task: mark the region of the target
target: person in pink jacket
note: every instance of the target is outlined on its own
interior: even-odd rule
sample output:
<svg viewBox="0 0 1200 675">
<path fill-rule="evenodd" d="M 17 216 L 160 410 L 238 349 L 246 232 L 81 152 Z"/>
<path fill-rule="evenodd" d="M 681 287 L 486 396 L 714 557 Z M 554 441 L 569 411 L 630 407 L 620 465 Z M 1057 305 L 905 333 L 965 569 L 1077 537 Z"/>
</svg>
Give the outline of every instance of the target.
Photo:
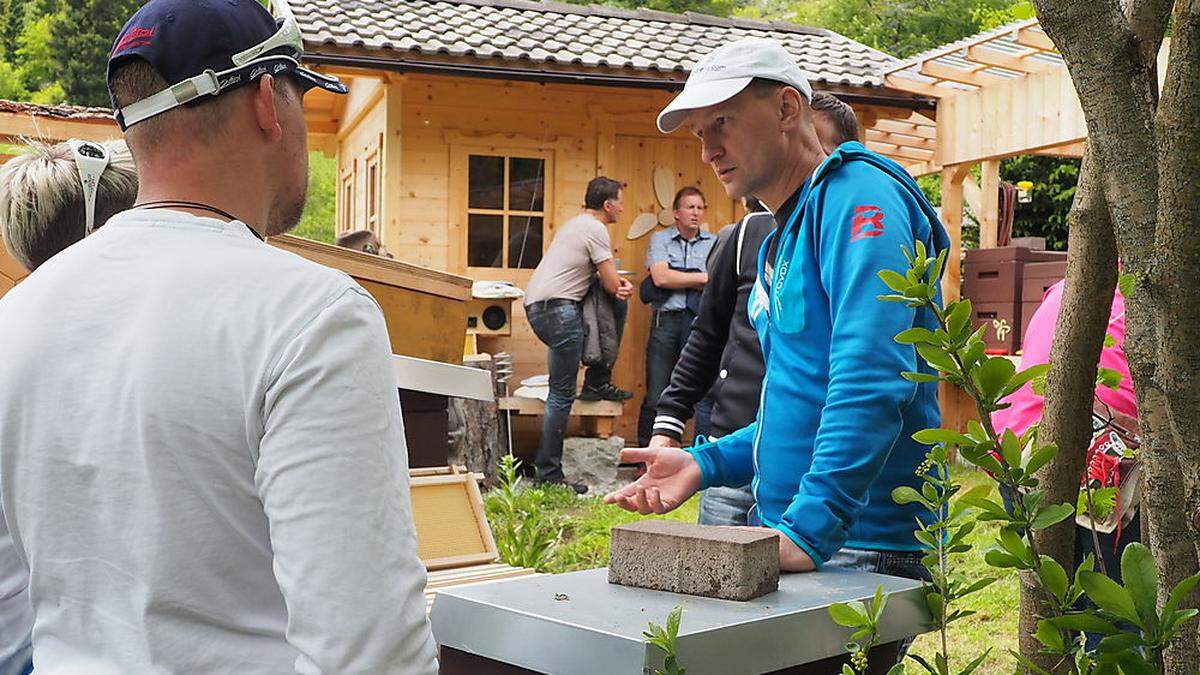
<svg viewBox="0 0 1200 675">
<path fill-rule="evenodd" d="M 1137 408 L 1127 362 L 1123 349 L 1125 334 L 1125 300 L 1118 290 L 1114 295 L 1107 331 L 1113 339 L 1112 346 L 1103 347 L 1098 366 L 1118 371 L 1122 377 L 1117 389 L 1099 385 L 1095 391 L 1096 399 L 1110 408 L 1113 412 L 1133 419 L 1137 419 Z M 1064 282 L 1060 281 L 1047 290 L 1041 304 L 1032 317 L 1022 342 L 1021 369 L 1048 363 L 1058 316 L 1063 297 Z M 1004 400 L 1012 406 L 992 414 L 992 421 L 998 433 L 1008 428 L 1020 435 L 1041 419 L 1044 401 L 1042 397 L 1034 393 L 1029 383 Z"/>
<path fill-rule="evenodd" d="M 1098 417 L 1116 422 L 1123 430 L 1136 434 L 1137 407 L 1127 361 L 1123 348 L 1125 339 L 1125 300 L 1118 290 L 1113 299 L 1106 333 L 1113 338 L 1102 350 L 1098 366 L 1116 371 L 1122 376 L 1116 389 L 1098 384 L 1094 392 L 1094 405 Z M 1030 321 L 1022 341 L 1021 369 L 1048 363 L 1064 291 L 1064 280 L 1049 287 Z M 1140 540 L 1140 524 L 1135 505 L 1130 509 L 1134 515 L 1125 526 L 1108 533 L 1097 532 L 1094 537 L 1090 527 L 1076 525 L 1075 566 L 1091 553 L 1102 559 L 1108 574 L 1121 583 L 1120 556 L 1126 544 Z M 1009 429 L 1020 435 L 1042 419 L 1044 398 L 1035 392 L 1029 383 L 1003 400 L 1011 406 L 992 414 L 992 422 L 997 434 Z M 1088 471 L 1089 479 L 1096 476 L 1099 462 L 1092 462 Z M 1010 507 L 1011 495 L 1004 489 L 1002 493 L 1006 507 Z M 1088 634 L 1089 646 L 1094 646 L 1101 636 Z"/>
</svg>

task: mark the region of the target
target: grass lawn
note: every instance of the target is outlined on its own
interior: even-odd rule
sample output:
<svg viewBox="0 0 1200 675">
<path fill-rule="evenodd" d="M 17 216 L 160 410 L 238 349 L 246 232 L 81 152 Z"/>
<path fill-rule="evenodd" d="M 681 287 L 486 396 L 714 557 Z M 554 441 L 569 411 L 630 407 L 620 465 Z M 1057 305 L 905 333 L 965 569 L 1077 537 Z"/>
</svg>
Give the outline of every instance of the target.
<svg viewBox="0 0 1200 675">
<path fill-rule="evenodd" d="M 997 582 L 967 599 L 965 604 L 978 613 L 951 625 L 949 642 L 952 669 L 963 666 L 990 647 L 993 655 L 975 672 L 981 675 L 995 675 L 1013 673 L 1013 660 L 1007 649 L 1017 649 L 1018 581 L 1015 573 L 997 574 L 983 562 L 983 552 L 996 537 L 995 524 L 982 524 L 970 537 L 978 548 L 960 558 L 959 569 L 967 577 L 999 576 Z M 525 488 L 518 486 L 516 500 L 519 509 L 530 517 L 554 524 L 547 530 L 558 534 L 539 567 L 542 571 L 555 573 L 602 567 L 608 563 L 610 530 L 613 526 L 638 520 L 644 517 L 602 504 L 599 497 L 576 498 L 570 491 L 551 488 Z M 499 491 L 491 491 L 485 499 L 493 529 L 502 548 L 506 529 L 501 513 Z M 693 498 L 680 508 L 660 518 L 696 522 L 700 500 Z M 931 660 L 939 639 L 935 633 L 919 637 L 912 650 Z M 982 474 L 963 469 L 958 476 L 968 487 L 989 482 Z M 924 672 L 917 664 L 912 662 L 909 673 Z"/>
</svg>

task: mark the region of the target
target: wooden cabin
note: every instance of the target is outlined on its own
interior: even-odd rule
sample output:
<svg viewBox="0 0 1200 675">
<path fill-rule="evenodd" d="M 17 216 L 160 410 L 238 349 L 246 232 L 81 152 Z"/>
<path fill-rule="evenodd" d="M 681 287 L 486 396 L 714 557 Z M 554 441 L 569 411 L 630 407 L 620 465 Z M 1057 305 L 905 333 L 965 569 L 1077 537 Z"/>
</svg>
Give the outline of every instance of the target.
<svg viewBox="0 0 1200 675">
<path fill-rule="evenodd" d="M 443 271 L 348 250 L 287 235 L 271 238 L 271 244 L 322 264 L 348 272 L 376 298 L 385 313 L 394 353 L 449 363 L 460 363 L 471 284 L 469 279 Z M 0 100 L 0 142 L 19 143 L 24 139 L 36 139 L 53 143 L 72 138 L 100 141 L 119 139 L 121 134 L 108 109 L 61 105 L 42 105 Z M 27 271 L 8 254 L 0 239 L 0 297 L 28 275 Z M 11 156 L 0 153 L 0 164 Z"/>
<path fill-rule="evenodd" d="M 692 64 L 719 44 L 749 36 L 773 37 L 793 53 L 818 90 L 832 91 L 854 107 L 865 130 L 879 120 L 932 123 L 932 100 L 885 86 L 880 73 L 895 59 L 834 33 L 792 24 L 518 0 L 331 2 L 327 0 L 273 0 L 275 15 L 293 14 L 306 37 L 306 61 L 349 82 L 351 94 L 340 98 L 315 90 L 305 100 L 312 146 L 338 158 L 337 229 L 372 229 L 398 258 L 480 280 L 507 280 L 524 287 L 558 226 L 580 211 L 587 182 L 602 174 L 626 182 L 624 216 L 610 231 L 619 266 L 643 276 L 649 235 L 630 241 L 625 237 L 635 217 L 669 208 L 656 196 L 654 173 L 665 174 L 669 194 L 686 185 L 699 186 L 708 197 L 707 225 L 714 232 L 742 215 L 700 156 L 698 141 L 684 132 L 662 135 L 654 127 L 656 114 L 682 85 Z M 644 390 L 644 357 L 650 309 L 634 299 L 613 381 L 635 392 L 615 430 L 631 440 Z M 545 372 L 545 349 L 530 329 L 517 302 L 511 336 L 482 341 L 481 349 L 513 353 L 516 380 Z M 932 157 L 922 149 L 891 145 L 874 135 L 867 141 L 904 163 L 915 166 Z"/>
</svg>

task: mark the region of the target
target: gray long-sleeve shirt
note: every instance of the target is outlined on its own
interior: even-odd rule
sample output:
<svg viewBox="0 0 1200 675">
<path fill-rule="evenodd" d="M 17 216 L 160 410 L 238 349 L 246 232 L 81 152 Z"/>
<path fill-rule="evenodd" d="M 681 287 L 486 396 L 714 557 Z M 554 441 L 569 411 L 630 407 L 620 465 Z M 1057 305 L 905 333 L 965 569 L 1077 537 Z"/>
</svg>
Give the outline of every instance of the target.
<svg viewBox="0 0 1200 675">
<path fill-rule="evenodd" d="M 269 246 L 253 237 L 245 225 L 164 210 L 136 210 L 117 215 L 95 234 L 50 260 L 0 301 L 0 490 L 4 519 L 30 575 L 30 594 L 36 615 L 33 654 L 39 673 L 435 673 L 437 663 L 422 596 L 427 574 L 417 556 L 408 485 L 404 435 L 383 317 L 377 303 L 346 275 Z"/>
</svg>

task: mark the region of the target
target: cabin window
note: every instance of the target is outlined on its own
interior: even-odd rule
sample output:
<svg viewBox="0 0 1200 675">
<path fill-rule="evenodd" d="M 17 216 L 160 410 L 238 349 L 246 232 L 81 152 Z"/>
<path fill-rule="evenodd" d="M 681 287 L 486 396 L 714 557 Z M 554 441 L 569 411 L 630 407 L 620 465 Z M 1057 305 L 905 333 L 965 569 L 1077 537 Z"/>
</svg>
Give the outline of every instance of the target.
<svg viewBox="0 0 1200 675">
<path fill-rule="evenodd" d="M 468 158 L 467 242 L 467 264 L 471 267 L 534 269 L 541 260 L 545 211 L 545 158 L 470 154 Z"/>
<path fill-rule="evenodd" d="M 366 159 L 366 183 L 365 187 L 366 193 L 366 228 L 378 234 L 380 231 L 378 222 L 381 203 L 379 160 L 379 154 L 378 150 Z"/>
<path fill-rule="evenodd" d="M 339 221 L 338 226 L 338 232 L 345 232 L 351 230 L 353 225 L 355 191 L 354 186 L 355 172 L 353 165 L 345 170 L 340 176 L 339 195 L 340 206 L 338 210 Z"/>
</svg>

